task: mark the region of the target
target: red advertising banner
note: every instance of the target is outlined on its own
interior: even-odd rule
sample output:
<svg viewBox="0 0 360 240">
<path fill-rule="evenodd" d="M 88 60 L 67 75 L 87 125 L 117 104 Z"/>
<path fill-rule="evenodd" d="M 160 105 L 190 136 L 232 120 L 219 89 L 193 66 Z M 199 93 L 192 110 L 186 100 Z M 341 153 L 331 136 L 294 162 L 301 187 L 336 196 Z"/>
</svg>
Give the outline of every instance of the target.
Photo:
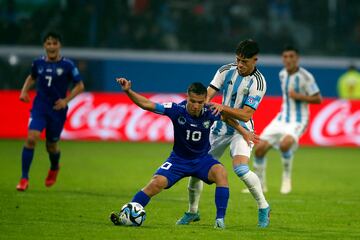
<svg viewBox="0 0 360 240">
<path fill-rule="evenodd" d="M 83 93 L 72 100 L 69 106 L 68 117 L 62 135 L 62 139 L 91 140 L 141 141 L 173 141 L 172 124 L 167 117 L 142 110 L 131 102 L 125 94 L 121 93 Z M 345 146 L 360 146 L 360 101 L 351 101 L 331 99 L 325 99 L 321 105 L 311 105 L 311 116 L 309 126 L 300 141 L 300 145 Z M 31 105 L 19 101 L 19 91 L 0 91 L 0 100 L 2 107 L 0 122 L 0 138 L 25 138 L 27 133 L 27 124 L 30 113 Z M 280 109 L 281 97 L 265 97 L 254 116 L 256 133 L 260 133 L 269 122 L 273 119 Z M 181 102 L 185 96 L 180 94 L 144 94 L 154 102 Z M 214 100 L 218 102 L 222 99 L 218 95 Z M 30 96 L 34 98 L 34 92 Z"/>
</svg>

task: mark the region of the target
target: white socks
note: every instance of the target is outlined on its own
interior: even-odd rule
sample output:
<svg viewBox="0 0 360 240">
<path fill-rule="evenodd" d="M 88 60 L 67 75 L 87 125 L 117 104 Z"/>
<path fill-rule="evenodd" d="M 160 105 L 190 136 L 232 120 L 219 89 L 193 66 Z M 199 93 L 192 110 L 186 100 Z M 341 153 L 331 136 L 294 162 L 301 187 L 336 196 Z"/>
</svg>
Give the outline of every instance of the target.
<svg viewBox="0 0 360 240">
<path fill-rule="evenodd" d="M 266 187 L 266 160 L 268 160 L 264 157 L 255 157 L 253 163 L 254 171 L 259 178 L 260 181 L 263 188 L 263 191 L 265 191 L 264 187 Z"/>
<path fill-rule="evenodd" d="M 198 211 L 199 202 L 200 198 L 200 195 L 203 189 L 203 181 L 202 181 L 199 179 L 194 177 L 190 177 L 189 180 L 188 186 L 189 198 L 189 210 L 187 210 L 191 213 L 197 213 Z"/>
<path fill-rule="evenodd" d="M 258 177 L 254 172 L 250 171 L 248 165 L 246 164 L 239 164 L 241 165 L 234 166 L 234 171 L 240 178 L 245 184 L 256 201 L 258 205 L 259 209 L 266 208 L 269 206 L 268 202 L 266 201 L 262 190 L 260 181 Z"/>
<path fill-rule="evenodd" d="M 293 155 L 292 151 L 289 151 L 285 153 L 280 154 L 282 155 L 281 159 L 283 166 L 283 178 L 291 178 L 292 169 L 293 161 Z"/>
</svg>

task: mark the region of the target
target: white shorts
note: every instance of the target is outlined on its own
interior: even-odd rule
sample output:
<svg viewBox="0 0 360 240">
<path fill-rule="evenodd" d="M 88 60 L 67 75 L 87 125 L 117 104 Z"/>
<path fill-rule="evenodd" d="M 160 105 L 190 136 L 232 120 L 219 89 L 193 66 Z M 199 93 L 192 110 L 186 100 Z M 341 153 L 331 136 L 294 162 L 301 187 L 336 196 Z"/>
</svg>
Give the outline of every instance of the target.
<svg viewBox="0 0 360 240">
<path fill-rule="evenodd" d="M 263 131 L 260 136 L 260 139 L 269 142 L 269 144 L 273 146 L 274 148 L 279 149 L 279 145 L 280 143 L 286 135 L 290 135 L 291 136 L 295 139 L 295 143 L 293 147 L 291 148 L 295 151 L 298 146 L 298 143 L 299 139 L 304 132 L 306 128 L 307 124 L 305 123 L 292 122 L 288 123 L 278 121 L 276 117 Z"/>
<path fill-rule="evenodd" d="M 211 148 L 209 152 L 215 159 L 220 159 L 227 147 L 230 145 L 230 154 L 232 158 L 237 155 L 242 155 L 247 157 L 250 158 L 251 152 L 253 147 L 252 143 L 250 147 L 244 139 L 241 134 L 236 133 L 232 135 L 218 135 L 211 133 L 210 136 L 210 140 Z"/>
</svg>

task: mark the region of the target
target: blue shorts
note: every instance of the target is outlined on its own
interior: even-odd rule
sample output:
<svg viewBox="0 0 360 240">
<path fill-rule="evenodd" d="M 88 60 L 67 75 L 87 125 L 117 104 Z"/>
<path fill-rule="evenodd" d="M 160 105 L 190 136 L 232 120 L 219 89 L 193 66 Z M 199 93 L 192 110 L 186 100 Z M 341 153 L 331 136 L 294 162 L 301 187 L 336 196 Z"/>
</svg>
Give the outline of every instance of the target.
<svg viewBox="0 0 360 240">
<path fill-rule="evenodd" d="M 65 123 L 67 113 L 67 109 L 55 110 L 44 104 L 34 104 L 31 113 L 28 130 L 36 130 L 41 132 L 46 128 L 46 140 L 49 142 L 57 142 L 59 139 Z"/>
<path fill-rule="evenodd" d="M 208 174 L 212 166 L 216 164 L 222 164 L 215 159 L 209 154 L 199 158 L 188 160 L 190 159 L 185 159 L 180 157 L 173 152 L 172 152 L 168 159 L 161 165 L 154 175 L 161 175 L 167 178 L 168 182 L 167 189 L 174 185 L 176 182 L 185 177 L 192 176 L 196 177 L 208 184 L 214 183 L 208 179 Z"/>
</svg>

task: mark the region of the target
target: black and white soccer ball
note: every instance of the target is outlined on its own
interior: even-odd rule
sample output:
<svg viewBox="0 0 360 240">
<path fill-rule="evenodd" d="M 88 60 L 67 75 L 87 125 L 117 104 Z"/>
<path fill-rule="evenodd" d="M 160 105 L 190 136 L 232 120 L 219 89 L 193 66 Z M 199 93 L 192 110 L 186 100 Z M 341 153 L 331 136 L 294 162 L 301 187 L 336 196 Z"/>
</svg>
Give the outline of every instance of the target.
<svg viewBox="0 0 360 240">
<path fill-rule="evenodd" d="M 130 226 L 141 226 L 143 222 L 144 222 L 146 217 L 146 213 L 145 210 L 141 204 L 134 202 L 129 202 L 122 207 L 119 214 L 119 218 L 121 222 L 121 225 Z"/>
</svg>

